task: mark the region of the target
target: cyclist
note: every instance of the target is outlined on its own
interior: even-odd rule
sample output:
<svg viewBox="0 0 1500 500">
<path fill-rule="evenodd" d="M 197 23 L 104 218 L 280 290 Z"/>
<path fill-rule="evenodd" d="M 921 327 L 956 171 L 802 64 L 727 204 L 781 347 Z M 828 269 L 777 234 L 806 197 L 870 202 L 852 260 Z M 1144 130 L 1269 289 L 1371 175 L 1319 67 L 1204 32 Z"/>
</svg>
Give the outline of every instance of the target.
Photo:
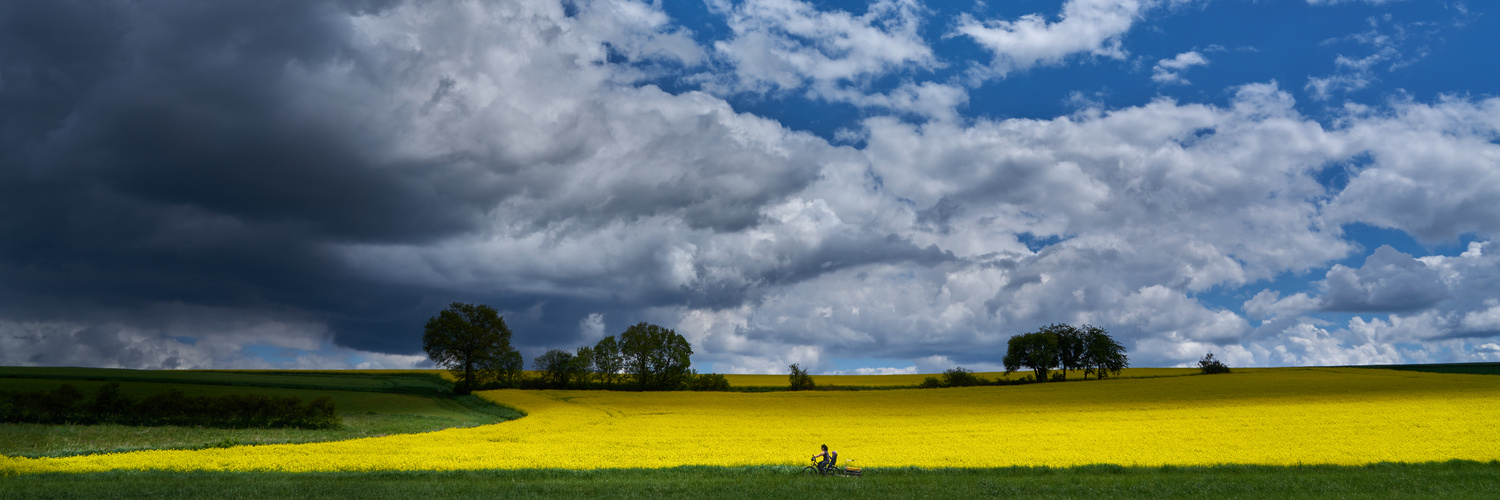
<svg viewBox="0 0 1500 500">
<path fill-rule="evenodd" d="M 821 457 L 824 459 L 817 464 L 818 470 L 822 473 L 826 473 L 828 469 L 836 464 L 838 454 L 837 451 L 830 451 L 826 444 L 820 446 L 822 450 L 819 454 L 812 455 L 811 459 L 815 460 Z"/>
</svg>

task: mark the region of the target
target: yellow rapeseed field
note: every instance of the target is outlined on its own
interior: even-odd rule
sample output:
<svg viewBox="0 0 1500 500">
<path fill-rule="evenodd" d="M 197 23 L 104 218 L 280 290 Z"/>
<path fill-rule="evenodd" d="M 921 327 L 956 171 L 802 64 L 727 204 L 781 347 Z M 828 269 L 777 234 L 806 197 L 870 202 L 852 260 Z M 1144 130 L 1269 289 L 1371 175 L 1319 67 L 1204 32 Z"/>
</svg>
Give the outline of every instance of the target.
<svg viewBox="0 0 1500 500">
<path fill-rule="evenodd" d="M 681 465 L 801 464 L 824 443 L 861 466 L 984 467 L 1023 465 L 1067 466 L 1103 463 L 1127 465 L 1288 464 L 1347 464 L 1500 459 L 1500 377 L 1346 368 L 1239 369 L 1228 375 L 1145 378 L 954 389 L 747 393 L 552 391 L 490 391 L 484 397 L 527 411 L 527 418 L 483 427 L 327 443 L 258 446 L 192 451 L 150 451 L 53 459 L 0 458 L 0 473 L 128 469 L 317 471 L 663 467 Z"/>
</svg>

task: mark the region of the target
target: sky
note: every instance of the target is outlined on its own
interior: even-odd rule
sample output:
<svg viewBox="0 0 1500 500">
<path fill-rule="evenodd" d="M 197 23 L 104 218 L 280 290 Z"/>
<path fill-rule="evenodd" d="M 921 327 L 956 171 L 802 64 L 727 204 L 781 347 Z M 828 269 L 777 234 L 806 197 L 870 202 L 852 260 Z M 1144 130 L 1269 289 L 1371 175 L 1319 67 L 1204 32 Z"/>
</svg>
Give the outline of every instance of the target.
<svg viewBox="0 0 1500 500">
<path fill-rule="evenodd" d="M 1500 14 L 1487 2 L 1407 0 L 1002 0 L 957 2 L 748 0 L 248 1 L 64 1 L 0 3 L 0 365 L 147 368 L 430 368 L 419 346 L 423 323 L 453 301 L 489 304 L 502 312 L 524 357 L 587 345 L 642 321 L 670 327 L 690 340 L 699 373 L 783 373 L 796 362 L 816 373 L 933 373 L 954 367 L 998 371 L 1008 337 L 1055 323 L 1100 325 L 1126 346 L 1133 366 L 1188 366 L 1208 353 L 1236 367 L 1500 361 L 1500 47 Z"/>
</svg>

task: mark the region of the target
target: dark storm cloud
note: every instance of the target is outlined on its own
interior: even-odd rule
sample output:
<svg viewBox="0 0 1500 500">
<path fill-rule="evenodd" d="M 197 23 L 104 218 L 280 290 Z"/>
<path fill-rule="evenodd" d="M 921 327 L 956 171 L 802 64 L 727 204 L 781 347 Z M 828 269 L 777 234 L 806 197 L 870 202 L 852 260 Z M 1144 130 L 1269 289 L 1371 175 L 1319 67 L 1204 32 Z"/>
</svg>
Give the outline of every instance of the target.
<svg viewBox="0 0 1500 500">
<path fill-rule="evenodd" d="M 328 313 L 335 324 L 355 325 L 378 312 L 410 303 L 421 291 L 370 288 L 359 276 L 350 275 L 321 248 L 326 242 L 425 242 L 471 228 L 473 203 L 492 204 L 494 200 L 439 197 L 421 175 L 442 166 L 394 164 L 366 153 L 388 131 L 347 123 L 348 116 L 326 115 L 298 104 L 309 96 L 284 82 L 289 67 L 319 65 L 355 57 L 346 46 L 348 13 L 381 8 L 378 2 L 298 2 L 19 2 L 0 5 L 0 247 L 0 291 L 6 298 L 3 314 L 12 319 L 88 318 L 157 302 L 178 302 L 217 307 L 290 307 Z M 412 341 L 375 340 L 360 347 L 409 352 Z"/>
<path fill-rule="evenodd" d="M 363 42 L 355 18 L 366 13 L 387 17 L 394 2 L 26 2 L 0 5 L 0 294 L 0 320 L 73 322 L 86 328 L 133 328 L 126 337 L 162 327 L 176 310 L 152 305 L 178 304 L 273 320 L 281 315 L 325 325 L 335 344 L 377 352 L 414 353 L 422 322 L 451 301 L 485 302 L 511 312 L 520 343 L 539 346 L 575 340 L 580 317 L 604 313 L 612 327 L 647 318 L 639 309 L 681 304 L 722 309 L 757 299 L 756 286 L 792 282 L 845 266 L 889 258 L 927 260 L 943 256 L 899 238 L 838 238 L 792 259 L 790 267 L 761 270 L 747 281 L 699 281 L 689 286 L 654 286 L 649 274 L 663 272 L 653 247 L 627 251 L 639 265 L 575 277 L 538 275 L 561 290 L 586 288 L 620 275 L 612 296 L 583 298 L 563 293 L 513 291 L 512 282 L 478 287 L 451 282 L 392 283 L 385 269 L 352 269 L 341 250 L 378 247 L 437 248 L 443 241 L 485 233 L 498 220 L 519 230 L 511 236 L 592 234 L 612 225 L 663 216 L 706 234 L 733 233 L 763 223 L 760 208 L 814 183 L 827 152 L 813 136 L 788 136 L 771 121 L 740 117 L 719 101 L 688 100 L 691 117 L 673 117 L 622 98 L 561 91 L 555 83 L 592 69 L 574 53 L 591 45 L 563 39 L 545 15 L 505 24 L 501 34 L 537 42 L 519 81 L 500 76 L 501 92 L 534 109 L 484 110 L 474 74 L 495 68 L 439 69 L 443 64 L 482 65 L 491 47 L 464 39 L 493 28 L 437 26 L 420 50 Z M 41 347 L 54 363 L 57 345 L 92 341 L 94 350 L 122 350 L 96 336 L 59 331 Z M 463 25 L 462 13 L 430 10 L 444 24 Z M 487 40 L 500 50 L 525 51 L 502 40 Z M 573 107 L 551 105 L 559 97 L 577 101 Z M 130 366 L 136 358 L 113 356 L 114 362 Z"/>
<path fill-rule="evenodd" d="M 454 203 L 442 203 L 409 172 L 428 170 L 392 164 L 368 154 L 390 131 L 347 123 L 355 116 L 321 115 L 337 108 L 306 108 L 308 98 L 333 98 L 290 87 L 285 78 L 291 66 L 315 66 L 354 56 L 341 44 L 349 28 L 322 4 L 294 2 L 285 6 L 248 2 L 242 5 L 146 5 L 115 18 L 125 31 L 113 41 L 107 61 L 73 60 L 41 43 L 21 44 L 38 50 L 6 58 L 39 74 L 98 64 L 115 71 L 76 79 L 77 93 L 48 114 L 51 126 L 20 126 L 46 134 L 27 136 L 30 156 L 16 160 L 46 181 L 105 190 L 152 205 L 193 207 L 252 223 L 283 224 L 336 239 L 399 241 L 439 236 L 468 227 Z M 52 28 L 66 32 L 89 29 L 71 15 Z M 7 89 L 7 93 L 45 84 L 28 82 Z"/>
</svg>

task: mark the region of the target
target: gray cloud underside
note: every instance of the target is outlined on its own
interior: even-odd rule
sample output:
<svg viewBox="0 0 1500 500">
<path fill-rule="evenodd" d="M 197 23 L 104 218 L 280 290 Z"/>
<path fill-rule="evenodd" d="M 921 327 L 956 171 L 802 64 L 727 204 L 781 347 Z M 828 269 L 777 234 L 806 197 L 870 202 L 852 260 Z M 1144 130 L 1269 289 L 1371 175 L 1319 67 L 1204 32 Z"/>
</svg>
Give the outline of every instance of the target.
<svg viewBox="0 0 1500 500">
<path fill-rule="evenodd" d="M 1493 265 L 1482 244 L 1470 257 L 1416 259 L 1380 249 L 1359 269 L 1333 266 L 1316 295 L 1258 296 L 1244 310 L 1262 323 L 1198 301 L 1196 295 L 1323 268 L 1355 251 L 1339 227 L 1356 222 L 1397 229 L 1434 243 L 1500 231 L 1500 100 L 1456 98 L 1353 109 L 1331 125 L 1306 118 L 1274 83 L 1246 85 L 1223 107 L 1166 100 L 1045 120 L 938 120 L 919 123 L 875 115 L 861 123 L 864 148 L 843 147 L 733 108 L 710 92 L 669 93 L 642 83 L 651 66 L 698 68 L 711 53 L 651 6 L 638 3 L 512 1 L 431 6 L 388 2 L 8 4 L 0 8 L 0 339 L 5 362 L 177 367 L 253 364 L 243 345 L 313 350 L 328 342 L 395 364 L 413 362 L 421 323 L 450 300 L 483 301 L 501 308 L 525 348 L 570 347 L 644 319 L 676 328 L 699 346 L 695 359 L 724 371 L 777 371 L 793 361 L 823 368 L 834 357 L 937 361 L 992 367 L 1007 336 L 1056 321 L 1102 324 L 1123 338 L 1139 365 L 1178 364 L 1215 349 L 1240 364 L 1324 363 L 1463 355 L 1465 339 L 1500 330 L 1500 306 L 1464 296 L 1494 296 Z M 1329 328 L 1301 315 L 1317 310 L 1400 313 Z M 1315 176 L 1368 157 L 1339 192 L 1326 191 Z M 871 75 L 929 57 L 917 55 L 858 66 L 858 75 Z M 788 86 L 830 78 L 788 66 Z M 1025 238 L 1059 241 L 1033 252 Z"/>
</svg>

